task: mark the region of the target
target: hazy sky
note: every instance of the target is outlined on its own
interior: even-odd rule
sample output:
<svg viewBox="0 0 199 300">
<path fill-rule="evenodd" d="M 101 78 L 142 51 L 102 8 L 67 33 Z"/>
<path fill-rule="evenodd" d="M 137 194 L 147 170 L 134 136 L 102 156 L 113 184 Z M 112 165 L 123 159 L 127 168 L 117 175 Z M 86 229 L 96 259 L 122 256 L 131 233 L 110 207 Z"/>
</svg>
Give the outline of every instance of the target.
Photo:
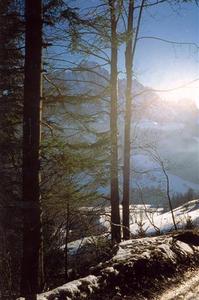
<svg viewBox="0 0 199 300">
<path fill-rule="evenodd" d="M 172 45 L 158 41 L 149 39 L 147 40 L 140 40 L 137 45 L 135 61 L 135 72 L 138 79 L 140 81 L 145 85 L 163 89 L 178 86 L 199 77 L 199 49 L 193 46 L 181 45 Z M 197 43 L 199 46 L 199 7 L 196 6 L 195 1 L 191 4 L 184 4 L 180 6 L 175 6 L 167 4 L 161 4 L 155 7 L 145 10 L 142 21 L 141 26 L 140 36 L 154 36 L 179 42 L 186 42 Z M 190 97 L 199 95 L 198 82 L 188 88 L 169 93 L 169 97 L 173 96 L 177 97 L 180 96 L 188 97 L 190 90 Z M 163 97 L 167 97 L 166 93 Z"/>
</svg>

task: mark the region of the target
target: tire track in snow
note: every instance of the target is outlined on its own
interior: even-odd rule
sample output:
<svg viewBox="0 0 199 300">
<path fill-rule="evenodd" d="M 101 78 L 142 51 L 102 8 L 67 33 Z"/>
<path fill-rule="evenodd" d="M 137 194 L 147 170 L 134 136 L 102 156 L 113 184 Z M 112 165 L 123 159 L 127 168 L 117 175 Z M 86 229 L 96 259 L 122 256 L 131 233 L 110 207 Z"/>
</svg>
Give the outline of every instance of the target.
<svg viewBox="0 0 199 300">
<path fill-rule="evenodd" d="M 185 277 L 184 277 L 182 282 L 178 285 L 173 287 L 168 291 L 163 293 L 160 297 L 156 298 L 158 300 L 199 300 L 199 270 L 195 271 L 190 271 L 185 274 Z"/>
</svg>

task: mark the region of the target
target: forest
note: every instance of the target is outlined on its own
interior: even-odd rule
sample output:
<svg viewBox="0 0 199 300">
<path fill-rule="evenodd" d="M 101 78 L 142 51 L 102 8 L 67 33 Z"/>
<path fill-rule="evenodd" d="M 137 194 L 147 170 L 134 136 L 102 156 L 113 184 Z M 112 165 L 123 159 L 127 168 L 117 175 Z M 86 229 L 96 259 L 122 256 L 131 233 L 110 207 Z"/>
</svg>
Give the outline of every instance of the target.
<svg viewBox="0 0 199 300">
<path fill-rule="evenodd" d="M 188 299 L 188 292 L 183 290 L 182 298 L 169 297 L 155 298 L 161 286 L 168 290 L 170 279 L 175 286 L 179 278 L 176 272 L 183 275 L 188 283 L 191 276 L 195 278 L 194 288 L 199 282 L 197 272 L 199 264 L 199 133 L 199 62 L 198 58 L 199 40 L 199 0 L 0 0 L 0 7 L 0 224 L 0 300 L 24 300 L 138 299 Z M 193 299 L 199 299 L 199 291 L 194 289 Z M 189 275 L 190 267 L 194 275 Z M 150 278 L 154 279 L 151 285 Z"/>
</svg>

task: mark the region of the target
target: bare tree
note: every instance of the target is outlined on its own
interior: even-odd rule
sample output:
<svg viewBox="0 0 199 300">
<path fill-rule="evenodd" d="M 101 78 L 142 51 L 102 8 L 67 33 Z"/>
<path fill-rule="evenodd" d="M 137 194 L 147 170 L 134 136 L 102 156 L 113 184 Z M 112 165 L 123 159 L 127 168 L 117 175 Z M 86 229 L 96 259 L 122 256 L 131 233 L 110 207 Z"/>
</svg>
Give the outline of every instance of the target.
<svg viewBox="0 0 199 300">
<path fill-rule="evenodd" d="M 130 239 L 129 222 L 129 208 L 130 186 L 130 167 L 131 145 L 131 130 L 132 108 L 132 89 L 133 63 L 138 35 L 139 31 L 143 8 L 144 0 L 142 0 L 138 16 L 137 24 L 135 32 L 134 41 L 133 38 L 134 4 L 134 0 L 129 0 L 128 15 L 128 22 L 126 34 L 126 46 L 125 57 L 126 77 L 127 81 L 126 86 L 126 101 L 125 118 L 124 141 L 124 163 L 123 186 L 123 203 L 122 201 L 123 207 L 123 239 Z"/>
<path fill-rule="evenodd" d="M 160 228 L 156 226 L 155 221 L 154 223 L 153 214 L 151 218 L 149 215 L 147 209 L 147 207 L 144 201 L 142 190 L 141 186 L 137 183 L 136 184 L 136 185 L 138 189 L 140 198 L 142 203 L 144 207 L 144 212 L 146 216 L 146 217 L 149 222 L 154 228 L 157 234 L 160 234 Z M 157 210 L 155 211 L 158 211 L 158 207 Z"/>
<path fill-rule="evenodd" d="M 118 97 L 117 91 L 118 75 L 117 65 L 118 59 L 118 52 L 117 29 L 116 3 L 115 0 L 109 0 L 109 4 L 111 20 L 111 108 L 110 119 L 111 141 L 111 233 L 113 242 L 120 242 L 121 238 L 120 218 L 119 205 L 119 195 L 118 172 L 118 136 L 117 138 L 118 133 L 117 122 L 118 113 L 117 109 Z"/>
<path fill-rule="evenodd" d="M 166 181 L 166 193 L 169 205 L 170 211 L 171 211 L 172 219 L 175 230 L 177 230 L 177 227 L 173 210 L 171 198 L 170 193 L 170 183 L 169 178 L 166 167 L 165 166 L 164 160 L 161 157 L 156 148 L 151 146 L 151 147 L 147 149 L 145 147 L 145 150 L 160 167 L 165 177 Z"/>
</svg>

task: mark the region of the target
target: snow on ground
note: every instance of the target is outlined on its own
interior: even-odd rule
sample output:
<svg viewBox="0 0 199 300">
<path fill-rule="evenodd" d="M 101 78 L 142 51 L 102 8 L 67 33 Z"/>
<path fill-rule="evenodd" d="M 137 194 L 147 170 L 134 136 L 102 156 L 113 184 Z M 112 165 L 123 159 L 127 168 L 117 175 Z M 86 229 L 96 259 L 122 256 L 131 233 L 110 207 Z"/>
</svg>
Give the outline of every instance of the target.
<svg viewBox="0 0 199 300">
<path fill-rule="evenodd" d="M 130 210 L 131 212 L 130 220 L 133 220 L 133 222 L 130 227 L 131 233 L 135 235 L 139 235 L 141 233 L 148 235 L 152 235 L 158 233 L 156 232 L 165 233 L 174 230 L 174 223 L 173 225 L 172 215 L 170 211 L 162 214 L 160 209 L 152 209 L 155 210 L 151 214 L 150 207 L 146 206 L 146 208 L 138 213 L 135 219 L 135 210 L 133 209 Z M 199 226 L 199 199 L 193 200 L 173 210 L 175 219 L 178 229 L 186 227 L 188 223 L 192 223 L 194 227 L 195 226 Z M 108 212 L 110 212 L 110 208 L 106 207 L 106 214 L 100 216 L 100 222 L 110 231 L 110 218 Z M 134 221 L 137 219 L 137 222 Z"/>
<path fill-rule="evenodd" d="M 99 289 L 99 280 L 96 276 L 90 275 L 89 276 L 76 280 L 72 281 L 45 293 L 38 295 L 37 299 L 40 300 L 56 300 L 61 299 L 70 300 L 74 299 L 75 300 L 83 299 L 87 299 L 88 295 L 94 293 L 94 289 Z M 22 297 L 17 299 L 18 300 L 26 300 Z"/>
<path fill-rule="evenodd" d="M 115 299 L 152 299 L 151 294 L 154 288 L 158 291 L 162 288 L 162 284 L 161 280 L 163 275 L 170 277 L 176 275 L 180 270 L 180 266 L 184 266 L 184 262 L 197 261 L 199 253 L 199 236 L 195 233 L 189 231 L 184 233 L 179 233 L 164 235 L 156 237 L 150 237 L 125 241 L 119 244 L 115 249 L 113 257 L 105 262 L 99 264 L 91 269 L 92 275 L 72 281 L 59 287 L 45 293 L 38 295 L 38 300 L 56 300 L 60 299 L 75 300 L 92 299 L 90 300 Z"/>
<path fill-rule="evenodd" d="M 81 239 L 76 240 L 68 243 L 67 248 L 68 254 L 71 255 L 77 255 L 80 250 L 85 246 L 87 246 L 97 244 L 97 242 L 100 240 L 98 239 L 102 239 L 106 237 L 105 235 L 101 235 L 97 236 L 92 236 L 84 237 Z M 61 248 L 64 250 L 65 246 L 63 245 Z"/>
<path fill-rule="evenodd" d="M 170 231 L 174 229 L 174 226 L 171 213 L 170 211 L 163 214 L 157 216 L 151 217 L 149 217 L 149 219 L 143 221 L 142 225 L 139 225 L 135 223 L 131 225 L 130 229 L 132 234 L 138 234 L 140 230 L 144 231 L 147 235 L 156 234 L 158 228 L 162 234 Z M 199 199 L 195 200 L 193 200 L 173 210 L 176 224 L 177 224 L 178 229 L 180 228 L 184 228 L 187 224 L 187 222 L 192 222 L 194 226 L 199 226 Z"/>
<path fill-rule="evenodd" d="M 161 296 L 157 298 L 157 297 L 154 299 L 159 300 L 185 300 L 194 300 L 199 299 L 199 277 L 198 270 L 196 271 L 188 271 L 185 275 L 183 279 L 183 281 L 169 289 L 169 291 L 164 292 Z"/>
<path fill-rule="evenodd" d="M 144 206 L 142 205 L 131 205 L 130 210 L 131 214 L 130 219 L 133 222 L 130 227 L 131 233 L 134 235 L 138 235 L 143 233 L 143 235 L 153 235 L 157 233 L 166 233 L 172 231 L 174 228 L 171 212 L 162 213 L 161 208 L 153 208 L 149 205 Z M 199 199 L 193 200 L 173 210 L 176 222 L 178 229 L 185 228 L 188 222 L 191 222 L 195 226 L 199 227 Z M 111 238 L 105 234 L 104 235 L 94 236 L 90 236 L 79 239 L 68 243 L 68 253 L 71 255 L 76 255 L 82 247 L 92 245 L 96 243 L 101 238 Z M 108 229 L 106 231 L 110 231 L 110 207 L 106 207 L 104 214 L 101 214 L 99 222 Z M 121 209 L 122 214 L 122 206 Z M 62 248 L 64 249 L 64 245 Z"/>
<path fill-rule="evenodd" d="M 164 209 L 162 208 L 157 208 L 150 206 L 152 205 L 146 205 L 139 204 L 135 205 L 131 205 L 129 206 L 130 214 L 130 222 L 133 223 L 139 222 L 141 220 L 146 220 L 148 215 L 148 217 L 152 218 L 159 215 L 163 212 Z M 104 214 L 101 214 L 99 218 L 99 223 L 105 227 L 108 229 L 106 230 L 110 232 L 110 228 L 111 208 L 112 207 L 108 206 L 104 208 Z M 120 216 L 122 220 L 122 205 L 120 205 Z M 147 211 L 147 215 L 146 214 Z"/>
<path fill-rule="evenodd" d="M 77 254 L 79 249 L 85 245 L 85 244 L 90 243 L 93 241 L 92 237 L 84 237 L 84 238 L 73 241 L 69 243 L 68 242 L 67 249 L 68 253 L 71 255 L 75 255 Z M 64 250 L 65 246 L 60 247 Z"/>
</svg>

